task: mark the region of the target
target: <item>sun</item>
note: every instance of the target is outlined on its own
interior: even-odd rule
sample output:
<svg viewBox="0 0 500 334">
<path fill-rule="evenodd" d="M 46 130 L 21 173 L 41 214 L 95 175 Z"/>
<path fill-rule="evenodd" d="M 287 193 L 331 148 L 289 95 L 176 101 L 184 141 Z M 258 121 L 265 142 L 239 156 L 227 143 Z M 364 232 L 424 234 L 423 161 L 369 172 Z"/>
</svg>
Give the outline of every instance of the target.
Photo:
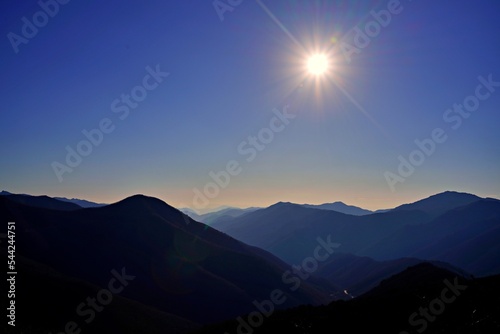
<svg viewBox="0 0 500 334">
<path fill-rule="evenodd" d="M 329 66 L 329 62 L 327 56 L 323 54 L 316 54 L 311 56 L 310 56 L 307 61 L 307 69 L 309 73 L 314 75 L 319 76 L 326 73 L 328 70 Z"/>
</svg>

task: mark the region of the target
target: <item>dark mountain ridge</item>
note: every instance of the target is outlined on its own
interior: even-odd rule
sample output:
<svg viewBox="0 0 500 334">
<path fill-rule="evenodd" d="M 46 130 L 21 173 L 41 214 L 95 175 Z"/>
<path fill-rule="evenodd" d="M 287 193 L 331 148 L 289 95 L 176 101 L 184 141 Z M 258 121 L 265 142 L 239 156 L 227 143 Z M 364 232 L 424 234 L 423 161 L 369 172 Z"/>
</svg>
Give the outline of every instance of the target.
<svg viewBox="0 0 500 334">
<path fill-rule="evenodd" d="M 288 333 L 292 334 L 359 333 L 377 332 L 388 333 L 456 333 L 460 334 L 481 333 L 497 333 L 500 329 L 499 317 L 500 307 L 497 301 L 500 297 L 500 275 L 478 279 L 467 279 L 454 273 L 427 263 L 422 263 L 407 269 L 383 281 L 375 288 L 360 297 L 347 301 L 335 301 L 326 306 L 315 307 L 307 305 L 274 313 L 257 327 L 250 327 L 252 333 L 261 334 Z M 236 333 L 244 327 L 241 321 L 232 320 L 224 323 L 208 326 L 194 333 L 200 334 Z M 244 322 L 249 316 L 243 316 Z M 247 327 L 250 322 L 245 322 Z"/>
<path fill-rule="evenodd" d="M 123 296 L 154 308 L 198 323 L 202 323 L 230 318 L 251 310 L 253 301 L 269 298 L 269 293 L 279 287 L 288 299 L 284 307 L 308 303 L 318 304 L 328 301 L 328 295 L 336 289 L 329 282 L 313 279 L 303 282 L 300 289 L 291 293 L 288 285 L 283 282 L 281 274 L 290 268 L 279 259 L 264 251 L 247 245 L 207 226 L 194 221 L 176 209 L 158 199 L 137 195 L 107 206 L 69 211 L 52 210 L 27 206 L 0 196 L 0 216 L 4 221 L 16 221 L 18 254 L 48 266 L 66 276 L 79 278 L 92 284 L 106 286 L 110 270 L 124 268 L 136 278 L 124 292 Z"/>
</svg>

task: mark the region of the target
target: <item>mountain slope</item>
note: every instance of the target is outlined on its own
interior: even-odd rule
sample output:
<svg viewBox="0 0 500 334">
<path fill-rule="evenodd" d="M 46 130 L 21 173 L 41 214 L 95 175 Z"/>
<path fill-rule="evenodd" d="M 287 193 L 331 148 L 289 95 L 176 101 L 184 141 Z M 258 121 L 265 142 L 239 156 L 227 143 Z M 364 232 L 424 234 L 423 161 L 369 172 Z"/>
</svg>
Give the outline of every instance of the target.
<svg viewBox="0 0 500 334">
<path fill-rule="evenodd" d="M 124 297 L 120 293 L 114 294 L 110 303 L 102 306 L 102 310 L 95 313 L 95 317 L 90 321 L 88 310 L 90 306 L 83 308 L 85 314 L 77 313 L 77 307 L 86 302 L 87 298 L 98 296 L 101 288 L 108 288 L 107 285 L 99 286 L 77 279 L 63 275 L 51 268 L 18 255 L 16 259 L 17 274 L 16 285 L 16 331 L 5 330 L 4 333 L 59 333 L 64 332 L 68 322 L 74 322 L 78 328 L 74 332 L 107 333 L 140 333 L 157 334 L 164 333 L 167 327 L 169 333 L 178 334 L 186 334 L 200 327 L 200 325 Z M 113 277 L 111 273 L 107 273 L 108 278 Z"/>
<path fill-rule="evenodd" d="M 305 303 L 324 303 L 334 288 L 325 282 L 313 279 L 303 282 L 300 289 L 292 293 L 289 285 L 282 280 L 282 275 L 289 267 L 267 252 L 244 244 L 200 223 L 194 221 L 160 200 L 138 195 L 104 207 L 84 209 L 73 211 L 58 211 L 25 206 L 11 201 L 6 198 L 0 198 L 0 218 L 5 221 L 15 221 L 19 255 L 51 267 L 65 275 L 78 278 L 93 284 L 102 286 L 108 283 L 110 270 L 122 268 L 137 277 L 124 292 L 123 296 L 154 308 L 198 323 L 203 323 L 230 318 L 251 310 L 253 300 L 269 299 L 269 292 L 280 288 L 288 300 L 282 307 L 288 307 Z"/>
<path fill-rule="evenodd" d="M 69 211 L 81 209 L 82 207 L 74 203 L 66 202 L 62 201 L 46 196 L 16 195 L 18 194 L 10 194 L 1 196 L 12 201 L 23 204 L 29 206 L 57 210 Z"/>
<path fill-rule="evenodd" d="M 335 253 L 318 269 L 317 274 L 329 280 L 339 286 L 348 291 L 349 295 L 355 297 L 364 293 L 377 286 L 383 280 L 401 272 L 408 268 L 427 261 L 415 258 L 401 258 L 389 261 L 377 261 L 368 257 L 364 257 L 348 254 Z M 432 264 L 437 267 L 445 269 L 464 276 L 470 276 L 469 274 L 444 262 L 433 261 Z"/>
<path fill-rule="evenodd" d="M 472 194 L 450 191 L 446 191 L 415 202 L 414 203 L 404 204 L 393 209 L 394 211 L 411 210 L 417 210 L 425 212 L 435 217 L 441 215 L 450 210 L 478 201 L 482 198 Z"/>
<path fill-rule="evenodd" d="M 415 226 L 406 226 L 363 251 L 365 255 L 370 255 L 379 259 L 392 259 L 403 256 L 417 257 L 424 259 L 445 261 L 474 274 L 482 276 L 500 273 L 500 249 L 498 240 L 500 240 L 500 200 L 484 199 L 449 211 L 426 224 Z"/>
<path fill-rule="evenodd" d="M 499 236 L 500 232 L 500 201 L 493 199 L 482 199 L 474 195 L 446 192 L 387 212 L 360 216 L 347 215 L 332 211 L 307 208 L 289 203 L 281 203 L 235 218 L 225 225 L 218 225 L 221 231 L 247 243 L 267 250 L 289 263 L 298 263 L 311 254 L 317 236 L 326 237 L 330 235 L 333 242 L 340 243 L 339 252 L 365 256 L 378 260 L 392 260 L 404 257 L 413 257 L 426 260 L 444 261 L 473 274 L 482 276 L 500 273 L 500 264 L 497 260 L 500 256 Z M 436 216 L 436 214 L 447 209 L 446 213 Z"/>
<path fill-rule="evenodd" d="M 249 333 L 248 328 L 257 334 L 288 333 L 292 334 L 361 333 L 379 332 L 384 333 L 455 333 L 459 334 L 482 333 L 498 333 L 500 326 L 498 318 L 500 307 L 497 301 L 500 299 L 500 276 L 496 276 L 473 280 L 467 280 L 453 273 L 429 264 L 423 263 L 410 268 L 386 280 L 367 293 L 353 300 L 333 302 L 327 306 L 305 306 L 274 313 L 256 328 L 252 328 L 249 316 L 244 316 L 240 322 L 233 321 L 205 327 L 196 334 L 237 333 L 238 329 L 247 328 L 245 333 Z M 427 312 L 428 317 L 420 312 Z"/>
<path fill-rule="evenodd" d="M 183 213 L 190 217 L 192 219 L 199 222 L 202 222 L 202 215 L 200 215 L 196 212 L 193 210 L 189 208 L 180 208 L 179 210 Z"/>
<path fill-rule="evenodd" d="M 335 211 L 306 208 L 296 204 L 286 203 L 278 203 L 269 207 L 234 218 L 231 224 L 226 225 L 222 231 L 235 238 L 269 251 L 289 263 L 297 263 L 309 256 L 317 242 L 317 238 L 331 236 L 333 242 L 341 244 L 339 251 L 346 253 L 357 253 L 396 231 L 402 226 L 409 224 L 419 224 L 428 221 L 428 217 L 425 213 L 416 211 L 407 211 L 391 212 L 361 216 L 346 215 Z"/>
</svg>

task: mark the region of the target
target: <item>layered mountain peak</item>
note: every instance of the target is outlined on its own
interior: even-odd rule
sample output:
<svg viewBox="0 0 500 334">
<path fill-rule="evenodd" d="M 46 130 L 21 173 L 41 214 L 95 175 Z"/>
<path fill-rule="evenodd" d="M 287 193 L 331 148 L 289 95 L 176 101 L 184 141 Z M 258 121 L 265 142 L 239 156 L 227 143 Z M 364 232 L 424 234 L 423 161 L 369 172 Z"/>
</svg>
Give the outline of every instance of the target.
<svg viewBox="0 0 500 334">
<path fill-rule="evenodd" d="M 420 210 L 435 216 L 441 215 L 445 212 L 458 207 L 463 206 L 482 199 L 482 198 L 472 194 L 453 191 L 446 191 L 428 197 L 424 199 L 412 203 L 400 205 L 393 210 Z"/>
<path fill-rule="evenodd" d="M 331 203 L 327 203 L 316 205 L 307 204 L 303 204 L 304 207 L 319 209 L 326 210 L 336 211 L 341 213 L 359 216 L 366 215 L 373 213 L 372 211 L 368 210 L 355 206 L 346 204 L 340 201 L 338 201 Z"/>
</svg>

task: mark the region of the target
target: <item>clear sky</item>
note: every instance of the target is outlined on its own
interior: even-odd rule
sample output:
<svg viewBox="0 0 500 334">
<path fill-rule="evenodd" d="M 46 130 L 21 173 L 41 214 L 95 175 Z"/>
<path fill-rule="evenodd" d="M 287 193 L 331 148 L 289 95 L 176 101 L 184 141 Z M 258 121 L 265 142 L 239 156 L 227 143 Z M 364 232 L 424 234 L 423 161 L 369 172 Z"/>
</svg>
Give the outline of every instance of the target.
<svg viewBox="0 0 500 334">
<path fill-rule="evenodd" d="M 49 16 L 36 1 L 5 0 L 0 3 L 2 41 L 0 45 L 1 61 L 0 188 L 12 192 L 83 198 L 99 202 L 114 202 L 137 192 L 161 198 L 173 206 L 188 206 L 200 209 L 227 205 L 244 207 L 269 205 L 278 201 L 313 203 L 341 201 L 371 209 L 391 207 L 446 190 L 466 191 L 482 196 L 500 197 L 500 87 L 494 82 L 500 82 L 500 2 L 496 0 L 442 1 L 421 0 L 385 1 L 324 1 L 244 0 L 220 1 L 215 9 L 213 0 L 183 1 L 73 1 L 55 6 L 54 0 L 41 0 Z M 324 54 L 328 62 L 327 72 L 317 76 L 307 71 L 307 58 L 316 53 Z M 414 141 L 428 139 L 437 128 L 436 140 L 427 147 L 429 154 L 411 153 L 418 148 Z M 417 163 L 412 172 L 398 173 L 399 156 Z M 235 175 L 220 174 L 219 186 L 214 183 L 209 173 L 228 169 Z M 68 147 L 85 155 L 66 162 Z M 465 102 L 472 112 L 447 110 Z M 386 174 L 399 177 L 391 189 Z M 82 131 L 91 131 L 95 145 L 88 140 Z M 198 189 L 206 199 L 196 199 L 194 189 Z"/>
</svg>

